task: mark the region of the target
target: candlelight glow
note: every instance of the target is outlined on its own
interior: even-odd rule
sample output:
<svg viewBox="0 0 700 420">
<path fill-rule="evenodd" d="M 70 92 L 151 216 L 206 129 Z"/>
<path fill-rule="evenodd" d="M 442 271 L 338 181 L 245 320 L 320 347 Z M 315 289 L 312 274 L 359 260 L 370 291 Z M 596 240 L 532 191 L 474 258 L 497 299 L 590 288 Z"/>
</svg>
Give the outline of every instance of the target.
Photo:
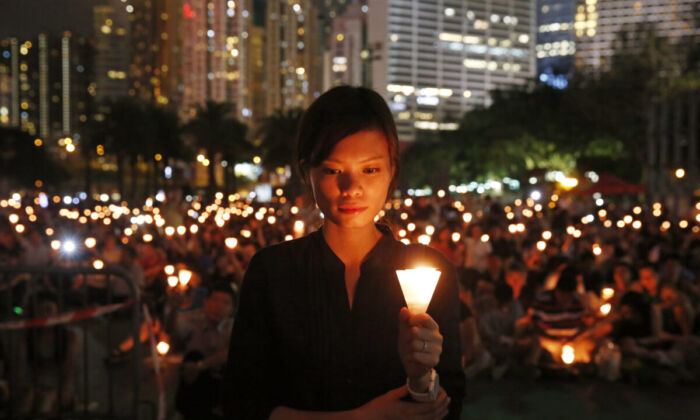
<svg viewBox="0 0 700 420">
<path fill-rule="evenodd" d="M 15 227 L 16 231 L 19 233 L 23 233 L 25 230 L 25 226 L 21 224 L 17 224 Z"/>
<path fill-rule="evenodd" d="M 435 227 L 431 225 L 428 225 L 425 230 L 426 234 L 429 235 L 433 235 L 435 231 Z"/>
<path fill-rule="evenodd" d="M 407 225 L 407 229 L 409 232 L 413 232 L 415 230 L 416 226 L 414 223 L 410 223 Z"/>
<path fill-rule="evenodd" d="M 180 284 L 184 286 L 188 284 L 192 277 L 192 272 L 184 269 L 179 271 L 178 276 L 178 277 Z"/>
<path fill-rule="evenodd" d="M 186 227 L 181 225 L 176 228 L 176 231 L 178 235 L 183 236 L 186 232 Z"/>
<path fill-rule="evenodd" d="M 544 251 L 546 248 L 546 242 L 542 241 L 538 241 L 536 245 L 538 250 L 540 251 Z"/>
<path fill-rule="evenodd" d="M 143 237 L 143 241 L 147 243 L 151 242 L 153 240 L 153 236 L 150 234 L 144 234 Z"/>
<path fill-rule="evenodd" d="M 194 224 L 190 226 L 190 233 L 195 234 L 197 233 L 199 228 L 198 227 L 196 224 Z"/>
<path fill-rule="evenodd" d="M 104 269 L 104 263 L 102 260 L 98 259 L 97 259 L 93 261 L 93 267 L 97 270 L 101 270 L 103 267 Z"/>
<path fill-rule="evenodd" d="M 482 240 L 480 241 L 485 243 L 489 241 L 489 235 L 487 234 L 483 234 L 480 239 Z"/>
<path fill-rule="evenodd" d="M 51 241 L 50 245 L 53 250 L 59 250 L 61 246 L 61 241 L 59 240 L 55 240 Z"/>
<path fill-rule="evenodd" d="M 568 365 L 573 363 L 575 359 L 575 354 L 573 346 L 567 344 L 562 347 L 562 353 L 561 357 L 563 362 Z"/>
<path fill-rule="evenodd" d="M 409 310 L 413 314 L 425 313 L 428 307 L 441 273 L 440 271 L 429 267 L 420 267 L 420 268 L 401 270 L 396 270 L 400 285 Z"/>
<path fill-rule="evenodd" d="M 173 275 L 175 271 L 175 267 L 172 265 L 166 265 L 164 268 L 164 273 L 169 276 Z"/>
<path fill-rule="evenodd" d="M 608 315 L 610 312 L 612 307 L 610 303 L 606 303 L 600 306 L 600 311 L 602 315 Z"/>
<path fill-rule="evenodd" d="M 429 245 L 431 241 L 431 237 L 430 236 L 426 234 L 423 234 L 418 237 L 418 242 L 424 245 Z"/>
<path fill-rule="evenodd" d="M 602 250 L 598 244 L 594 244 L 592 250 L 593 254 L 597 256 L 601 255 L 602 254 Z"/>
<path fill-rule="evenodd" d="M 613 288 L 609 287 L 602 288 L 601 295 L 604 300 L 609 300 L 613 298 L 615 293 L 615 291 Z"/>
<path fill-rule="evenodd" d="M 552 232 L 550 231 L 545 231 L 542 233 L 542 237 L 544 240 L 548 240 L 551 239 L 552 235 Z"/>
<path fill-rule="evenodd" d="M 508 230 L 511 234 L 515 234 L 517 231 L 517 225 L 515 224 L 511 224 L 508 226 Z"/>
<path fill-rule="evenodd" d="M 284 241 L 289 241 L 294 239 L 294 237 L 292 235 L 288 234 L 286 236 L 285 234 Z"/>
<path fill-rule="evenodd" d="M 95 247 L 96 245 L 96 239 L 93 237 L 89 237 L 85 239 L 85 246 L 89 249 L 91 249 Z"/>
<path fill-rule="evenodd" d="M 167 226 L 164 231 L 165 231 L 166 236 L 173 236 L 175 232 L 175 228 L 171 226 Z"/>
<path fill-rule="evenodd" d="M 8 218 L 9 222 L 13 224 L 17 223 L 19 220 L 19 216 L 16 214 L 10 214 Z"/>
<path fill-rule="evenodd" d="M 157 349 L 158 353 L 162 356 L 168 353 L 170 347 L 168 343 L 164 341 L 160 341 L 157 345 Z"/>
<path fill-rule="evenodd" d="M 177 276 L 172 275 L 167 278 L 168 285 L 173 288 L 177 286 L 179 282 L 179 280 Z"/>
<path fill-rule="evenodd" d="M 472 219 L 472 214 L 470 213 L 464 213 L 462 217 L 464 222 L 466 223 L 470 223 Z"/>
<path fill-rule="evenodd" d="M 452 241 L 456 243 L 460 241 L 461 235 L 459 232 L 454 232 L 451 237 Z"/>
<path fill-rule="evenodd" d="M 225 239 L 225 246 L 230 249 L 234 249 L 237 245 L 238 244 L 238 240 L 236 238 L 232 237 L 229 237 Z"/>
</svg>

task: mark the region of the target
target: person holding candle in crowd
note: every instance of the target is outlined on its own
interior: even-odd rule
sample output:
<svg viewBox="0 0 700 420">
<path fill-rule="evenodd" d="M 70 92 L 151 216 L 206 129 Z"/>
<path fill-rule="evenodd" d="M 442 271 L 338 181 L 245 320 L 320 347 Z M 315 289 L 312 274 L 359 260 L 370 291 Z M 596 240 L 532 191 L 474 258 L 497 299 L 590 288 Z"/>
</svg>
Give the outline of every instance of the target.
<svg viewBox="0 0 700 420">
<path fill-rule="evenodd" d="M 397 184 L 398 170 L 398 141 L 395 124 L 385 101 L 376 93 L 365 88 L 342 86 L 327 91 L 310 106 L 301 120 L 298 136 L 298 166 L 325 220 L 322 228 L 301 238 L 260 250 L 249 263 L 243 282 L 239 310 L 232 336 L 224 387 L 225 417 L 239 419 L 370 419 L 374 418 L 419 419 L 459 418 L 465 386 L 460 360 L 458 288 L 454 268 L 438 251 L 419 245 L 407 246 L 396 240 L 387 226 L 374 220 Z M 427 264 L 442 272 L 426 314 L 409 313 L 395 271 Z"/>
</svg>

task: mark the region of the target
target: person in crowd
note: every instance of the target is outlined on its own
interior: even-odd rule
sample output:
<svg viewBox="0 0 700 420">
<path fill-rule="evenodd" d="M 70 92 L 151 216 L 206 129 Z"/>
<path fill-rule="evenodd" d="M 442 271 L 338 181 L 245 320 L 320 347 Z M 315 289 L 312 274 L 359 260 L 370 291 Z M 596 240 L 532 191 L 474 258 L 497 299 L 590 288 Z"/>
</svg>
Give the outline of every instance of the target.
<svg viewBox="0 0 700 420">
<path fill-rule="evenodd" d="M 18 360 L 13 362 L 16 378 L 11 382 L 19 385 L 20 392 L 16 394 L 19 398 L 15 401 L 20 414 L 36 413 L 44 415 L 70 411 L 73 409 L 75 393 L 75 369 L 79 345 L 79 336 L 72 326 L 59 325 L 51 327 L 45 327 L 23 330 L 24 339 L 18 341 Z M 30 297 L 28 314 L 30 319 L 58 315 L 58 298 L 54 293 L 47 291 L 39 291 Z"/>
<path fill-rule="evenodd" d="M 528 282 L 528 275 L 526 267 L 520 261 L 512 261 L 508 266 L 505 272 L 504 279 L 506 284 L 510 285 L 514 299 L 520 302 L 520 304 L 525 311 L 530 307 L 533 300 L 538 292 L 537 287 L 532 281 Z"/>
<path fill-rule="evenodd" d="M 585 306 L 576 293 L 577 285 L 581 276 L 577 269 L 571 265 L 563 269 L 559 275 L 554 289 L 542 291 L 536 298 L 531 308 L 530 319 L 543 349 L 547 350 L 553 361 L 560 360 L 563 346 L 568 343 L 581 344 L 575 349 L 581 360 L 587 361 L 590 349 L 587 343 L 579 342 L 575 339 L 586 329 L 587 324 L 584 318 L 586 314 Z"/>
<path fill-rule="evenodd" d="M 168 328 L 174 349 L 182 351 L 184 355 L 180 371 L 180 379 L 175 398 L 175 407 L 187 419 L 211 419 L 220 417 L 222 413 L 220 397 L 223 369 L 226 362 L 233 323 L 233 316 L 235 309 L 235 296 L 229 284 L 220 284 L 211 288 L 202 309 L 184 313 L 176 311 L 168 324 Z"/>
<path fill-rule="evenodd" d="M 487 242 L 482 241 L 482 230 L 480 224 L 472 224 L 468 227 L 466 236 L 464 239 L 464 258 L 463 267 L 469 269 L 475 269 L 481 273 L 485 272 L 488 266 L 487 263 L 487 257 L 491 254 L 492 250 L 490 242 L 486 241 Z"/>
<path fill-rule="evenodd" d="M 693 329 L 692 323 L 694 319 L 691 306 L 686 296 L 678 292 L 676 288 L 669 284 L 660 284 L 658 280 L 656 269 L 654 265 L 648 263 L 640 266 L 639 271 L 639 279 L 637 289 L 639 289 L 650 298 L 655 309 L 658 314 L 657 318 L 658 330 L 671 335 L 687 335 L 691 333 Z"/>
<path fill-rule="evenodd" d="M 298 132 L 298 167 L 325 219 L 321 229 L 299 239 L 262 249 L 249 262 L 241 290 L 240 306 L 233 332 L 225 381 L 225 413 L 230 418 L 310 419 L 377 418 L 396 416 L 403 418 L 459 418 L 465 385 L 460 360 L 458 287 L 454 267 L 437 251 L 421 245 L 405 246 L 395 239 L 389 229 L 373 221 L 396 186 L 399 162 L 397 129 L 386 102 L 375 92 L 365 88 L 342 86 L 331 89 L 319 97 L 303 115 Z M 409 313 L 394 270 L 414 267 L 418 262 L 437 267 L 442 273 L 426 314 Z"/>
</svg>

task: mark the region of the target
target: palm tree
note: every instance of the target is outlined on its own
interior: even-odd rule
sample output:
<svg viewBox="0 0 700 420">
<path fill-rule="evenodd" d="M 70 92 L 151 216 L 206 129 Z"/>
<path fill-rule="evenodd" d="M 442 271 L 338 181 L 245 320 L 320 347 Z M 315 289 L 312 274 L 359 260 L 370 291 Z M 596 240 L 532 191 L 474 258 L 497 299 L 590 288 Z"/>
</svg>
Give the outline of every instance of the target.
<svg viewBox="0 0 700 420">
<path fill-rule="evenodd" d="M 59 181 L 66 178 L 66 170 L 51 158 L 46 150 L 46 146 L 36 146 L 34 137 L 16 128 L 0 128 L 0 190 L 6 191 L 17 186 L 34 188 L 36 180 L 41 180 L 45 187 L 58 185 Z"/>
<path fill-rule="evenodd" d="M 198 107 L 195 118 L 186 125 L 184 130 L 194 138 L 196 146 L 205 150 L 210 163 L 208 167 L 208 184 L 207 191 L 212 198 L 218 186 L 216 182 L 214 164 L 217 156 L 227 160 L 228 164 L 224 171 L 225 175 L 230 171 L 228 167 L 233 168 L 235 162 L 240 160 L 244 154 L 250 151 L 251 145 L 246 138 L 247 132 L 247 126 L 233 117 L 233 104 L 207 101 L 205 105 Z"/>
<path fill-rule="evenodd" d="M 265 170 L 270 171 L 274 171 L 279 167 L 284 167 L 288 165 L 292 168 L 293 173 L 296 175 L 296 165 L 294 164 L 296 149 L 296 135 L 303 111 L 300 109 L 291 109 L 286 111 L 278 110 L 272 115 L 264 118 L 259 129 L 258 134 L 261 141 L 258 147 L 262 157 L 262 165 Z M 288 188 L 290 193 L 294 194 L 300 191 L 300 176 L 292 176 Z"/>
<path fill-rule="evenodd" d="M 106 110 L 104 119 L 98 126 L 96 130 L 96 136 L 103 139 L 105 152 L 115 156 L 117 164 L 118 177 L 117 182 L 120 193 L 125 197 L 125 167 L 128 162 L 131 169 L 131 195 L 135 197 L 136 181 L 138 177 L 136 164 L 139 156 L 149 143 L 151 136 L 148 118 L 141 103 L 132 98 L 125 97 L 105 102 L 104 106 Z"/>
</svg>

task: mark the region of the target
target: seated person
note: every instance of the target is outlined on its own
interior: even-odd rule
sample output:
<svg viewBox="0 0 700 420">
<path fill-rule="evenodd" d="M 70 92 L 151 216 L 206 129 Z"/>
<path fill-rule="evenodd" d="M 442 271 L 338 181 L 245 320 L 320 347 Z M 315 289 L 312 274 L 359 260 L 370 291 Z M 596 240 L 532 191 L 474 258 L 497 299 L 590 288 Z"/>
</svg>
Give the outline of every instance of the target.
<svg viewBox="0 0 700 420">
<path fill-rule="evenodd" d="M 687 378 L 691 376 L 690 371 L 686 370 L 686 359 L 690 349 L 697 355 L 697 344 L 690 341 L 679 341 L 667 336 L 662 336 L 655 332 L 655 309 L 649 296 L 638 292 L 630 291 L 621 298 L 620 303 L 619 318 L 610 325 L 610 335 L 620 346 L 623 353 L 622 371 L 636 380 L 647 380 L 656 381 L 666 379 L 672 373 L 681 378 Z"/>
<path fill-rule="evenodd" d="M 213 418 L 215 412 L 220 407 L 219 394 L 222 372 L 227 359 L 230 337 L 233 325 L 234 295 L 230 285 L 218 285 L 211 288 L 202 309 L 185 312 L 173 312 L 174 316 L 169 323 L 172 341 L 174 349 L 184 351 L 184 357 L 181 369 L 181 377 L 175 399 L 176 409 L 187 419 L 204 419 Z"/>
<path fill-rule="evenodd" d="M 654 266 L 650 264 L 644 264 L 639 269 L 639 279 L 637 288 L 648 296 L 654 306 L 656 315 L 654 320 L 657 325 L 656 330 L 663 334 L 678 336 L 687 336 L 692 333 L 694 315 L 688 299 L 670 284 L 663 284 L 658 281 L 658 277 Z"/>
<path fill-rule="evenodd" d="M 505 282 L 511 287 L 514 299 L 518 300 L 523 309 L 527 310 L 530 306 L 536 294 L 537 286 L 532 281 L 528 282 L 528 273 L 526 267 L 521 262 L 514 261 L 509 264 L 505 273 Z"/>
<path fill-rule="evenodd" d="M 508 284 L 501 282 L 496 285 L 495 292 L 491 300 L 479 317 L 479 330 L 485 347 L 494 358 L 496 363 L 506 368 L 515 361 L 523 361 L 527 364 L 531 364 L 531 353 L 537 350 L 536 342 L 531 335 L 523 334 L 523 330 L 516 327 L 518 320 L 524 317 L 525 313 L 519 301 L 513 297 L 513 291 Z"/>
<path fill-rule="evenodd" d="M 542 348 L 547 349 L 553 360 L 558 363 L 561 358 L 563 345 L 568 344 L 574 346 L 575 361 L 590 362 L 590 352 L 593 346 L 586 340 L 577 340 L 578 336 L 585 331 L 587 324 L 585 319 L 586 311 L 583 303 L 576 294 L 577 285 L 581 279 L 580 273 L 572 266 L 568 266 L 562 270 L 554 289 L 542 291 L 536 298 L 530 311 L 529 318 Z"/>
</svg>

